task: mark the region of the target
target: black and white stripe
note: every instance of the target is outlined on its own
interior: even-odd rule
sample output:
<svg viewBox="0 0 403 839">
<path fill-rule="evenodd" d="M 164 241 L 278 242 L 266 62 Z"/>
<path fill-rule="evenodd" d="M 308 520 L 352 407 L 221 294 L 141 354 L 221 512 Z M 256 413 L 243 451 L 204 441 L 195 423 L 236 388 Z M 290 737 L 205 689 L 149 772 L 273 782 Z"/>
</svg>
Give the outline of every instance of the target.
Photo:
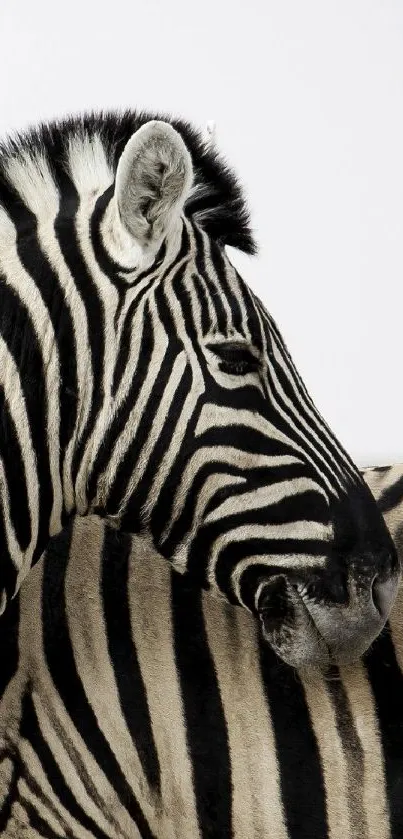
<svg viewBox="0 0 403 839">
<path fill-rule="evenodd" d="M 0 589 L 2 610 L 52 537 L 72 514 L 96 512 L 124 531 L 139 533 L 191 581 L 259 614 L 265 637 L 288 662 L 341 660 L 348 653 L 359 654 L 383 627 L 397 586 L 397 559 L 383 521 L 355 466 L 318 413 L 304 387 L 273 320 L 230 263 L 224 245 L 254 251 L 245 203 L 235 178 L 188 124 L 131 113 L 81 118 L 43 127 L 0 147 L 0 398 L 2 425 L 0 440 Z"/>
<path fill-rule="evenodd" d="M 71 837 L 181 839 L 263 839 L 401 839 L 403 828 L 402 784 L 403 780 L 403 630 L 400 592 L 390 622 L 363 662 L 343 666 L 324 676 L 309 670 L 299 674 L 278 659 L 257 633 L 255 621 L 244 611 L 215 600 L 172 571 L 157 554 L 149 564 L 149 546 L 144 538 L 126 536 L 104 526 L 97 518 L 79 519 L 56 539 L 0 622 L 1 676 L 0 725 L 0 833 L 6 839 Z M 403 548 L 403 466 L 383 472 L 368 470 L 365 476 L 383 509 L 400 553 Z"/>
</svg>

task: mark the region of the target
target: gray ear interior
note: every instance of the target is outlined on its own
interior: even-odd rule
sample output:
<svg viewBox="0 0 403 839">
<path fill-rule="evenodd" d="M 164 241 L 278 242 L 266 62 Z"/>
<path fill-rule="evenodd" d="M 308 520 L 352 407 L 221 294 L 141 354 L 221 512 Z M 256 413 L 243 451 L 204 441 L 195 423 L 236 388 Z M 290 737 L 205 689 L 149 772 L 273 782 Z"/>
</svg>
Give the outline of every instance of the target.
<svg viewBox="0 0 403 839">
<path fill-rule="evenodd" d="M 129 140 L 119 160 L 116 176 L 115 194 L 120 220 L 124 227 L 142 248 L 158 245 L 181 214 L 192 183 L 193 172 L 190 154 L 181 136 L 170 124 L 160 121 L 150 121 L 141 127 Z"/>
</svg>

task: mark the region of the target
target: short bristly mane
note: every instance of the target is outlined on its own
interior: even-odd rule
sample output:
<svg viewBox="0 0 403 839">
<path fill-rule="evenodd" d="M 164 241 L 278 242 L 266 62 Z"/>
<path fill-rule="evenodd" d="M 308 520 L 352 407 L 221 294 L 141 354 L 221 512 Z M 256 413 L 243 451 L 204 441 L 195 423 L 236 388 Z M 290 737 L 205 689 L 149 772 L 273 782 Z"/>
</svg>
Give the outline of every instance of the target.
<svg viewBox="0 0 403 839">
<path fill-rule="evenodd" d="M 222 245 L 229 245 L 250 254 L 255 253 L 256 247 L 250 227 L 249 213 L 242 190 L 235 175 L 215 149 L 204 141 L 201 135 L 187 121 L 145 112 L 128 111 L 121 114 L 112 112 L 87 114 L 48 123 L 19 134 L 0 144 L 0 204 L 1 200 L 1 182 L 11 160 L 26 161 L 27 169 L 37 161 L 44 160 L 51 171 L 54 164 L 67 159 L 70 144 L 78 138 L 82 141 L 82 147 L 91 158 L 88 162 L 89 167 L 101 144 L 112 173 L 115 174 L 121 153 L 131 136 L 143 125 L 152 119 L 161 119 L 170 124 L 181 134 L 191 154 L 194 172 L 193 188 L 185 206 L 185 215 L 192 218 L 214 239 Z"/>
</svg>

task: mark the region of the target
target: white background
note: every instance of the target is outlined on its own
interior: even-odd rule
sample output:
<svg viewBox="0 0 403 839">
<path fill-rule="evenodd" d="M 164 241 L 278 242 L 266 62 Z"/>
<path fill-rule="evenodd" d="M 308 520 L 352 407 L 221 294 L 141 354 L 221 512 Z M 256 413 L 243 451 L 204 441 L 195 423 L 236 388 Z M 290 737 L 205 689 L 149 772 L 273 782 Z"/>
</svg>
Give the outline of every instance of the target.
<svg viewBox="0 0 403 839">
<path fill-rule="evenodd" d="M 258 258 L 240 260 L 242 272 L 276 318 L 299 369 L 319 408 L 355 459 L 361 464 L 403 461 L 403 305 L 403 0 L 250 0 L 246 3 L 233 0 L 160 0 L 90 2 L 71 0 L 67 3 L 0 0 L 1 73 L 0 134 L 44 118 L 95 107 L 136 106 L 174 112 L 201 125 L 213 118 L 217 124 L 219 145 L 246 185 L 261 251 Z"/>
</svg>

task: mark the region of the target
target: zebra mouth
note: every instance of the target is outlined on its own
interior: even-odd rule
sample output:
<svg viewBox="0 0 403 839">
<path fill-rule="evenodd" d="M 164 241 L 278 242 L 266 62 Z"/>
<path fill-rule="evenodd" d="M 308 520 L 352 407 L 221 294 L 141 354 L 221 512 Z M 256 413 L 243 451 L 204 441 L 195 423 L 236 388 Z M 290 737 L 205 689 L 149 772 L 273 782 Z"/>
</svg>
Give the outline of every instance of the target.
<svg viewBox="0 0 403 839">
<path fill-rule="evenodd" d="M 288 664 L 296 668 L 315 666 L 325 670 L 332 661 L 332 653 L 307 606 L 299 593 L 297 585 L 289 582 L 283 574 L 273 578 L 270 582 L 262 591 L 259 601 L 258 612 L 262 628 L 263 636 L 280 658 Z"/>
</svg>

